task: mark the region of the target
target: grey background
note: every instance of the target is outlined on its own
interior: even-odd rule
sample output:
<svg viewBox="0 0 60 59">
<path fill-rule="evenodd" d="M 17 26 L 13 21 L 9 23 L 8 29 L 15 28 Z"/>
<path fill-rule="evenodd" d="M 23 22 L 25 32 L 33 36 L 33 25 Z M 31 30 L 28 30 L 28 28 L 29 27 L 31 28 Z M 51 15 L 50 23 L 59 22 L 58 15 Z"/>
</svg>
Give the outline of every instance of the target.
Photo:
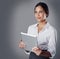
<svg viewBox="0 0 60 59">
<path fill-rule="evenodd" d="M 54 26 L 57 30 L 58 35 L 57 36 L 57 40 L 58 38 L 57 43 L 57 52 L 55 57 L 53 58 L 55 59 L 59 59 L 60 58 L 59 54 L 60 56 L 60 44 L 59 46 L 60 40 L 60 26 L 59 28 L 60 24 L 60 17 L 59 19 L 60 15 L 60 0 L 0 0 L 0 59 L 28 59 L 28 55 L 26 55 L 23 51 L 23 50 L 18 47 L 18 44 L 20 40 L 20 33 L 21 31 L 26 32 L 27 32 L 28 26 L 32 24 L 36 23 L 36 21 L 34 17 L 34 10 L 33 12 L 34 7 L 39 1 L 43 1 L 46 2 L 49 7 L 50 13 L 50 14 L 47 20 L 48 21 L 50 22 L 52 26 Z"/>
</svg>

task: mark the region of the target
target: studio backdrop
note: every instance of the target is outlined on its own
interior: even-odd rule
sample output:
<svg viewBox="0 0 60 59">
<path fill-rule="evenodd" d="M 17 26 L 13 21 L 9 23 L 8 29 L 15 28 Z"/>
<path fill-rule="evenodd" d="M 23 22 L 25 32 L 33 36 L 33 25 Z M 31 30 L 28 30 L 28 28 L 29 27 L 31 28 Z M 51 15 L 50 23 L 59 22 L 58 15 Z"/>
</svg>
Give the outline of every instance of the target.
<svg viewBox="0 0 60 59">
<path fill-rule="evenodd" d="M 1 24 L 0 22 L 1 26 L 1 30 L 0 28 L 1 32 L 0 47 L 0 59 L 28 59 L 29 56 L 25 54 L 23 50 L 18 47 L 19 42 L 21 37 L 20 34 L 21 30 L 23 32 L 27 32 L 29 25 L 31 25 L 37 22 L 34 16 L 34 7 L 37 3 L 41 1 L 46 3 L 48 5 L 49 9 L 49 18 L 48 16 L 47 21 L 49 21 L 51 25 L 55 27 L 57 31 L 57 43 L 56 50 L 56 54 L 54 58 L 55 59 L 59 59 L 60 58 L 59 54 L 60 56 L 60 5 L 59 7 L 60 3 L 60 0 L 5 0 L 0 2 L 1 6 L 1 11 L 0 9 L 1 14 L 0 12 L 1 16 L 0 15 L 1 20 L 0 18 Z"/>
</svg>

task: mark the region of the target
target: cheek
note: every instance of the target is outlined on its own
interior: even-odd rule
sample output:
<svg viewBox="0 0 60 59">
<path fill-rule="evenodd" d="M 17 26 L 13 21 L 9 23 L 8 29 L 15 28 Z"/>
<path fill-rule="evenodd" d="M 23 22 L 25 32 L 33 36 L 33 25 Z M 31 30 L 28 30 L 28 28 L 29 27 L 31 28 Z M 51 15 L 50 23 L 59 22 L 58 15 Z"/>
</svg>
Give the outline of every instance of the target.
<svg viewBox="0 0 60 59">
<path fill-rule="evenodd" d="M 40 13 L 38 14 L 34 14 L 35 18 L 41 17 L 42 20 L 44 17 L 44 13 Z"/>
<path fill-rule="evenodd" d="M 40 15 L 43 19 L 44 15 L 42 12 Z"/>
<path fill-rule="evenodd" d="M 34 15 L 37 19 L 37 14 L 35 14 Z"/>
</svg>

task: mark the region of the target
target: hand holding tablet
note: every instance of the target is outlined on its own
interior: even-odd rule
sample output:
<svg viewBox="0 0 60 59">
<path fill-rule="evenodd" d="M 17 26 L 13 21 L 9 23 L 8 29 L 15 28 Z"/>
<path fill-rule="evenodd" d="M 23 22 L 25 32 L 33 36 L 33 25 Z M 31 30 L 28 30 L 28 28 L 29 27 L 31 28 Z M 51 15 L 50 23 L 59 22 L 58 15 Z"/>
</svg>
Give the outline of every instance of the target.
<svg viewBox="0 0 60 59">
<path fill-rule="evenodd" d="M 37 37 L 35 35 L 31 35 L 26 33 L 21 32 L 22 44 L 19 45 L 21 46 L 22 45 L 24 49 L 24 50 L 31 51 L 32 51 L 32 48 L 36 46 L 37 46 Z"/>
</svg>

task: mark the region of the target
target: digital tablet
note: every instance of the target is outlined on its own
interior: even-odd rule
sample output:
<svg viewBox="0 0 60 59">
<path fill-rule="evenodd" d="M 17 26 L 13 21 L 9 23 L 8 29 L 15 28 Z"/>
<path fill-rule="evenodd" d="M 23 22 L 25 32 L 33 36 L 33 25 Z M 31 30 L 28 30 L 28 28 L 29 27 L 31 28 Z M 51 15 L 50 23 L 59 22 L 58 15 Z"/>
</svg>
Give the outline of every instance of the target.
<svg viewBox="0 0 60 59">
<path fill-rule="evenodd" d="M 37 45 L 37 37 L 34 35 L 29 34 L 21 32 L 21 38 L 25 44 L 25 48 L 24 49 L 28 51 L 31 51 L 33 47 L 36 47 Z"/>
</svg>

